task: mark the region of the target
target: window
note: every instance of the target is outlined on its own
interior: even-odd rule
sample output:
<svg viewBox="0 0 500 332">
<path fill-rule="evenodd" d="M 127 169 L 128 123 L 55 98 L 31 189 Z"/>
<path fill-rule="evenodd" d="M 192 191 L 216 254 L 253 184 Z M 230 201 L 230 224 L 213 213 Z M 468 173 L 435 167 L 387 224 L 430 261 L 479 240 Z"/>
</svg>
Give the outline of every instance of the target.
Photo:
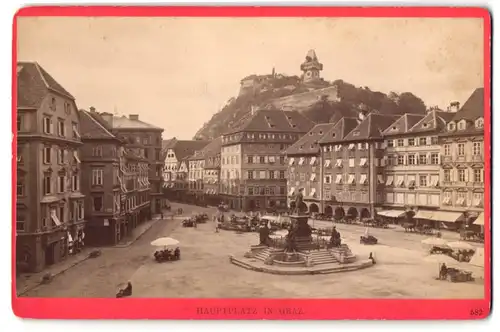
<svg viewBox="0 0 500 332">
<path fill-rule="evenodd" d="M 397 146 L 400 147 L 404 146 L 404 140 L 402 139 L 398 139 L 397 142 Z"/>
<path fill-rule="evenodd" d="M 53 96 L 51 99 L 50 109 L 53 111 L 56 111 L 57 107 L 57 103 L 55 98 Z"/>
<path fill-rule="evenodd" d="M 409 138 L 408 141 L 408 145 L 411 146 L 415 146 L 415 139 L 413 138 Z"/>
<path fill-rule="evenodd" d="M 65 191 L 65 183 L 66 179 L 65 176 L 61 175 L 62 176 L 58 176 L 58 193 L 64 193 Z"/>
<path fill-rule="evenodd" d="M 408 164 L 411 165 L 415 165 L 416 163 L 416 159 L 414 154 L 410 154 L 409 156 L 408 154 Z"/>
<path fill-rule="evenodd" d="M 466 180 L 465 174 L 465 170 L 463 169 L 459 169 L 458 172 L 458 181 L 461 182 L 465 182 Z"/>
<path fill-rule="evenodd" d="M 405 160 L 404 156 L 399 155 L 398 157 L 397 155 L 397 165 L 404 165 L 405 161 Z"/>
<path fill-rule="evenodd" d="M 458 146 L 458 155 L 460 156 L 464 156 L 465 154 L 465 147 L 464 143 L 459 143 Z"/>
<path fill-rule="evenodd" d="M 71 105 L 69 103 L 65 103 L 64 106 L 65 113 L 69 115 L 71 112 Z"/>
<path fill-rule="evenodd" d="M 264 164 L 265 163 L 265 159 L 264 156 L 260 156 L 259 160 L 261 164 Z"/>
<path fill-rule="evenodd" d="M 95 197 L 93 197 L 93 207 L 94 211 L 102 211 L 103 209 L 103 197 L 99 196 Z"/>
<path fill-rule="evenodd" d="M 455 130 L 455 124 L 454 122 L 450 122 L 448 125 L 448 130 L 451 131 Z"/>
<path fill-rule="evenodd" d="M 253 187 L 249 187 L 247 188 L 248 190 L 248 195 L 253 195 L 254 194 Z"/>
<path fill-rule="evenodd" d="M 44 164 L 50 164 L 51 162 L 51 147 L 44 147 L 43 150 L 43 160 Z"/>
<path fill-rule="evenodd" d="M 57 161 L 59 165 L 65 164 L 65 155 L 66 151 L 62 148 L 59 148 L 57 151 Z"/>
<path fill-rule="evenodd" d="M 58 135 L 62 137 L 66 136 L 65 135 L 65 124 L 63 119 L 59 119 L 57 125 L 58 131 Z"/>
<path fill-rule="evenodd" d="M 425 175 L 420 175 L 419 178 L 419 186 L 422 187 L 426 187 L 427 185 L 427 176 Z"/>
<path fill-rule="evenodd" d="M 451 182 L 451 170 L 447 169 L 445 169 L 443 175 L 444 173 L 444 181 L 447 182 Z"/>
<path fill-rule="evenodd" d="M 16 213 L 16 231 L 26 231 L 26 211 L 21 211 L 17 210 Z"/>
<path fill-rule="evenodd" d="M 50 117 L 44 117 L 43 120 L 43 132 L 46 134 L 51 134 L 52 132 L 52 121 Z"/>
<path fill-rule="evenodd" d="M 92 156 L 95 157 L 102 157 L 103 153 L 102 148 L 102 146 L 97 146 L 93 148 L 92 152 Z"/>
<path fill-rule="evenodd" d="M 477 129 L 482 129 L 484 126 L 484 119 L 482 118 L 480 118 L 476 120 L 475 125 Z"/>
<path fill-rule="evenodd" d="M 155 149 L 155 160 L 159 161 L 160 159 L 161 161 L 161 149 Z"/>
<path fill-rule="evenodd" d="M 49 175 L 45 175 L 43 181 L 43 191 L 44 195 L 48 195 L 51 194 L 51 176 Z"/>
<path fill-rule="evenodd" d="M 143 148 L 143 152 L 144 158 L 147 158 L 148 160 L 149 156 L 149 149 L 145 148 L 144 150 Z"/>
<path fill-rule="evenodd" d="M 252 164 L 253 162 L 253 156 L 252 155 L 248 155 L 247 158 L 247 162 L 248 164 Z"/>
<path fill-rule="evenodd" d="M 280 156 L 279 158 L 280 160 L 280 164 L 284 165 L 285 163 L 285 157 L 284 156 Z"/>
<path fill-rule="evenodd" d="M 349 167 L 354 167 L 355 165 L 355 160 L 354 158 L 350 158 L 349 161 Z"/>
<path fill-rule="evenodd" d="M 262 170 L 260 171 L 259 172 L 259 179 L 266 179 L 266 171 Z"/>
<path fill-rule="evenodd" d="M 23 131 L 24 127 L 24 116 L 25 115 L 17 114 L 17 132 L 19 132 Z"/>
<path fill-rule="evenodd" d="M 467 127 L 466 126 L 465 120 L 463 120 L 459 122 L 458 125 L 458 130 L 463 130 Z"/>
<path fill-rule="evenodd" d="M 474 182 L 478 183 L 482 183 L 483 181 L 483 170 L 481 169 L 474 169 Z"/>
<path fill-rule="evenodd" d="M 254 179 L 254 176 L 253 171 L 247 171 L 247 178 L 250 179 Z"/>
<path fill-rule="evenodd" d="M 78 191 L 79 189 L 79 179 L 78 175 L 72 175 L 72 191 Z"/>
<path fill-rule="evenodd" d="M 431 136 L 431 145 L 437 145 L 438 143 L 438 138 L 437 136 L 433 136 L 432 138 Z"/>
<path fill-rule="evenodd" d="M 285 171 L 281 170 L 283 171 L 280 171 L 279 176 L 280 179 L 285 179 Z"/>
<path fill-rule="evenodd" d="M 60 206 L 59 209 L 59 219 L 61 223 L 65 223 L 66 221 L 66 215 L 65 206 Z"/>
<path fill-rule="evenodd" d="M 419 145 L 422 146 L 427 145 L 427 138 L 425 137 L 420 137 L 419 140 Z"/>
<path fill-rule="evenodd" d="M 16 191 L 17 195 L 15 196 L 20 197 L 26 196 L 25 195 L 25 182 L 24 178 L 18 177 L 17 182 L 17 189 Z"/>
<path fill-rule="evenodd" d="M 77 204 L 77 214 L 78 220 L 80 220 L 84 219 L 84 205 L 82 201 L 79 201 Z"/>
<path fill-rule="evenodd" d="M 24 147 L 25 146 L 19 145 L 17 147 L 17 154 L 16 159 L 17 157 L 17 163 L 22 164 L 24 163 L 24 155 L 23 157 L 24 151 Z"/>
<path fill-rule="evenodd" d="M 285 195 L 286 189 L 285 187 L 281 186 L 279 190 L 279 194 L 281 195 Z"/>
<path fill-rule="evenodd" d="M 327 184 L 331 184 L 332 182 L 332 176 L 330 175 L 325 175 L 324 179 L 324 183 Z"/>
<path fill-rule="evenodd" d="M 101 169 L 93 169 L 92 172 L 92 185 L 103 185 L 103 170 Z"/>
<path fill-rule="evenodd" d="M 419 156 L 418 163 L 422 165 L 428 164 L 427 163 L 427 156 L 424 154 L 420 154 Z"/>
<path fill-rule="evenodd" d="M 269 171 L 269 179 L 274 179 L 274 177 L 275 179 L 274 174 L 275 176 L 274 171 Z"/>
<path fill-rule="evenodd" d="M 81 136 L 80 136 L 77 123 L 72 123 L 73 137 L 75 139 L 81 139 Z"/>
<path fill-rule="evenodd" d="M 439 154 L 437 153 L 431 153 L 431 164 L 434 165 L 438 165 L 439 163 Z"/>
<path fill-rule="evenodd" d="M 392 140 L 388 140 L 387 143 L 387 147 L 394 147 L 394 141 Z"/>
<path fill-rule="evenodd" d="M 480 142 L 474 142 L 473 145 L 473 155 L 478 156 L 478 155 L 482 155 L 482 143 Z"/>
<path fill-rule="evenodd" d="M 445 156 L 449 156 L 451 155 L 451 151 L 450 146 L 449 144 L 445 144 L 444 147 L 444 154 Z"/>
</svg>

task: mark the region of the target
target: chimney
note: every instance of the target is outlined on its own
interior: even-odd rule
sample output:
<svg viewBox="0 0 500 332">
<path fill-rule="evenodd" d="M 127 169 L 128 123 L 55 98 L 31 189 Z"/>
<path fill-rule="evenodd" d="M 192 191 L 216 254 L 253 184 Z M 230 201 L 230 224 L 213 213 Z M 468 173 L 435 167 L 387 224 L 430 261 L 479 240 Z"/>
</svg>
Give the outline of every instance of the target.
<svg viewBox="0 0 500 332">
<path fill-rule="evenodd" d="M 100 114 L 104 121 L 106 121 L 110 127 L 113 127 L 113 114 L 105 112 L 104 112 Z M 91 111 L 92 113 L 92 110 Z"/>
<path fill-rule="evenodd" d="M 451 102 L 448 108 L 448 111 L 451 112 L 458 112 L 458 111 L 460 108 L 460 102 L 456 101 L 452 102 Z"/>
<path fill-rule="evenodd" d="M 89 109 L 91 113 L 95 113 L 96 111 L 95 107 L 91 106 Z"/>
<path fill-rule="evenodd" d="M 139 115 L 137 114 L 129 114 L 129 119 L 131 120 L 135 120 L 135 121 L 139 120 Z"/>
</svg>

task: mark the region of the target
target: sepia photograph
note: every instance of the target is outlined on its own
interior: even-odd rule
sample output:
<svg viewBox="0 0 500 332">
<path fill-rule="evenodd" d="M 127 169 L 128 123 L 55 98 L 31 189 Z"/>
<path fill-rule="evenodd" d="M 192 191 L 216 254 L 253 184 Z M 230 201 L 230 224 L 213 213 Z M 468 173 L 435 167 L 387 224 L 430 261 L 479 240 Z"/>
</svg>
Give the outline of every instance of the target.
<svg viewBox="0 0 500 332">
<path fill-rule="evenodd" d="M 490 259 L 485 254 L 485 242 L 489 242 L 490 158 L 489 88 L 485 88 L 485 20 L 481 18 L 313 17 L 103 17 L 21 16 L 17 18 L 15 94 L 17 161 L 15 200 L 15 285 L 18 298 L 362 299 L 486 299 Z"/>
</svg>

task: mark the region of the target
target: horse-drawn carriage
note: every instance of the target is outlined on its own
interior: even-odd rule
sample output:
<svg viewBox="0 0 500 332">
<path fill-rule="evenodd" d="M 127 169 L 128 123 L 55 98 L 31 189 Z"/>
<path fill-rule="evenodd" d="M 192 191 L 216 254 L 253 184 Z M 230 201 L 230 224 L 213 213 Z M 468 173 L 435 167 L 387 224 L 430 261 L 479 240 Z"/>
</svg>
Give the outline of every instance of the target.
<svg viewBox="0 0 500 332">
<path fill-rule="evenodd" d="M 187 218 L 182 221 L 182 226 L 185 227 L 194 227 L 195 220 L 192 218 Z"/>
<path fill-rule="evenodd" d="M 370 245 L 374 245 L 378 243 L 378 239 L 375 237 L 371 235 L 362 235 L 364 236 L 360 236 L 360 244 Z"/>
<path fill-rule="evenodd" d="M 389 227 L 387 222 L 381 219 L 375 218 L 365 218 L 360 221 L 362 222 L 364 226 L 378 228 L 387 228 Z"/>
<path fill-rule="evenodd" d="M 414 223 L 404 222 L 401 226 L 404 228 L 405 232 L 413 232 L 418 234 L 427 235 L 433 235 L 435 230 L 429 225 L 425 224 L 422 225 Z"/>
<path fill-rule="evenodd" d="M 478 242 L 484 242 L 484 234 L 482 234 L 473 230 L 462 229 L 460 232 L 460 239 L 462 240 Z"/>
<path fill-rule="evenodd" d="M 202 213 L 194 216 L 194 220 L 195 219 L 197 223 L 206 223 L 209 219 L 208 214 L 204 213 Z"/>
<path fill-rule="evenodd" d="M 455 268 L 449 268 L 444 264 L 443 264 L 440 269 L 439 276 L 439 280 L 446 280 L 452 282 L 463 282 L 474 281 L 474 279 L 471 272 Z"/>
</svg>

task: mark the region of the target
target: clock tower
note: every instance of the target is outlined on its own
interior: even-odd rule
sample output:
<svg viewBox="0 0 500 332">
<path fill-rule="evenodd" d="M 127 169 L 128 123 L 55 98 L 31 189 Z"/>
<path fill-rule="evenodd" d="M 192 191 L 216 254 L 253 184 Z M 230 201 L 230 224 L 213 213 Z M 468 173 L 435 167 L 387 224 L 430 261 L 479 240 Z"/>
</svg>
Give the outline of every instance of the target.
<svg viewBox="0 0 500 332">
<path fill-rule="evenodd" d="M 306 60 L 301 64 L 301 69 L 303 72 L 303 83 L 315 83 L 321 81 L 320 72 L 323 68 L 323 64 L 319 62 L 314 50 L 309 50 L 306 56 Z"/>
</svg>

